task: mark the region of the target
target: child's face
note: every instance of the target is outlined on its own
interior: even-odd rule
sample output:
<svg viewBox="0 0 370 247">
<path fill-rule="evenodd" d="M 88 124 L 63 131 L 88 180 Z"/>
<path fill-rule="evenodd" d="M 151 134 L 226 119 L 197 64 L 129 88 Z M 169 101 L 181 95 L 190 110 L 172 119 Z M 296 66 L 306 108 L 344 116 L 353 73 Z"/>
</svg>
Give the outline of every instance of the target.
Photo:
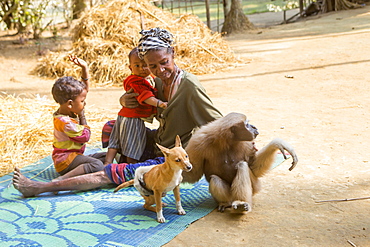
<svg viewBox="0 0 370 247">
<path fill-rule="evenodd" d="M 71 106 L 70 110 L 74 113 L 78 115 L 79 114 L 83 111 L 86 104 L 86 102 L 85 102 L 87 94 L 87 90 L 85 89 L 71 102 Z"/>
<path fill-rule="evenodd" d="M 138 54 L 133 54 L 131 57 L 129 67 L 133 74 L 142 77 L 146 77 L 150 75 L 150 71 L 147 66 L 144 60 L 141 60 L 138 56 Z"/>
</svg>

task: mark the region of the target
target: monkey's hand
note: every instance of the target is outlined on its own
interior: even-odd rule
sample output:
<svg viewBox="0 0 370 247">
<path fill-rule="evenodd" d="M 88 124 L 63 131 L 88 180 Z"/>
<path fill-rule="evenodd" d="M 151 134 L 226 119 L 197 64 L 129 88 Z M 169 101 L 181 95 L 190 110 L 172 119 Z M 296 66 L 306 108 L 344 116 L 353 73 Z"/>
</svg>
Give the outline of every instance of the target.
<svg viewBox="0 0 370 247">
<path fill-rule="evenodd" d="M 280 150 L 284 157 L 284 159 L 287 159 L 285 152 L 286 151 L 288 151 L 291 156 L 293 160 L 292 162 L 292 166 L 289 169 L 290 172 L 295 167 L 298 162 L 298 158 L 295 152 L 293 147 L 287 142 L 279 138 L 277 138 L 273 140 L 273 141 L 279 150 Z"/>
</svg>

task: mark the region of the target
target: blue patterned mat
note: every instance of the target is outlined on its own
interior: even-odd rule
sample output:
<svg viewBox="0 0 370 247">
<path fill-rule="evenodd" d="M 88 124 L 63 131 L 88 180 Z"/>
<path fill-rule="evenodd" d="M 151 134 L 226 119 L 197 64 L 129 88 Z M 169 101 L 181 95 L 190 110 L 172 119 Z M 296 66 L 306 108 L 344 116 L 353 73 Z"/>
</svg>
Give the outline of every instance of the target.
<svg viewBox="0 0 370 247">
<path fill-rule="evenodd" d="M 134 187 L 126 188 L 117 193 L 113 193 L 114 187 L 108 187 L 86 192 L 61 192 L 56 196 L 51 193 L 45 193 L 37 197 L 24 199 L 11 183 L 12 173 L 0 178 L 0 240 L 1 246 L 126 246 L 160 246 L 168 242 L 185 229 L 189 224 L 206 215 L 216 208 L 216 204 L 208 192 L 208 183 L 203 179 L 195 184 L 181 184 L 181 196 L 183 208 L 188 213 L 184 215 L 177 215 L 173 193 L 169 193 L 163 199 L 168 205 L 163 212 L 167 223 L 158 224 L 156 220 L 156 214 L 143 208 L 144 201 Z M 22 173 L 29 178 L 39 181 L 49 181 L 57 176 L 50 156 L 22 169 Z M 275 163 L 274 168 L 283 161 L 282 155 L 279 155 Z M 93 152 L 98 150 L 88 150 Z"/>
</svg>

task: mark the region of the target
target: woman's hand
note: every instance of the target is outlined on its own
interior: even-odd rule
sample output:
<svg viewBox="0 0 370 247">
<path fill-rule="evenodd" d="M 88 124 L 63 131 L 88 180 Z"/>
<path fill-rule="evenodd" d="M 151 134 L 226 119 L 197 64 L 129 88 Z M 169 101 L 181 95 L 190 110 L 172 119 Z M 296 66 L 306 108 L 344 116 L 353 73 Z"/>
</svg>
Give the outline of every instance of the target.
<svg viewBox="0 0 370 247">
<path fill-rule="evenodd" d="M 136 101 L 136 96 L 140 95 L 138 93 L 134 93 L 133 89 L 132 88 L 129 90 L 120 97 L 120 104 L 124 107 L 131 108 L 135 108 L 139 106 L 139 104 L 137 100 Z"/>
</svg>

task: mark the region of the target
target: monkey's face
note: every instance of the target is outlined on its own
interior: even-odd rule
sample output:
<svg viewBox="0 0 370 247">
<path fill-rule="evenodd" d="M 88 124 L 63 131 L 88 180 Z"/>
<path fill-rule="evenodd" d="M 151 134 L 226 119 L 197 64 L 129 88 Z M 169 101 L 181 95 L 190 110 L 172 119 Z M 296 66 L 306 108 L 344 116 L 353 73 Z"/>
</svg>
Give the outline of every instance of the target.
<svg viewBox="0 0 370 247">
<path fill-rule="evenodd" d="M 248 123 L 250 122 L 248 120 L 244 122 L 240 122 L 231 127 L 231 131 L 234 135 L 234 139 L 238 141 L 251 141 L 255 139 L 259 133 L 256 127 Z"/>
<path fill-rule="evenodd" d="M 250 124 L 249 123 L 248 119 L 246 122 L 246 129 L 254 135 L 254 138 L 252 139 L 255 139 L 259 133 L 258 130 L 254 125 Z"/>
</svg>

